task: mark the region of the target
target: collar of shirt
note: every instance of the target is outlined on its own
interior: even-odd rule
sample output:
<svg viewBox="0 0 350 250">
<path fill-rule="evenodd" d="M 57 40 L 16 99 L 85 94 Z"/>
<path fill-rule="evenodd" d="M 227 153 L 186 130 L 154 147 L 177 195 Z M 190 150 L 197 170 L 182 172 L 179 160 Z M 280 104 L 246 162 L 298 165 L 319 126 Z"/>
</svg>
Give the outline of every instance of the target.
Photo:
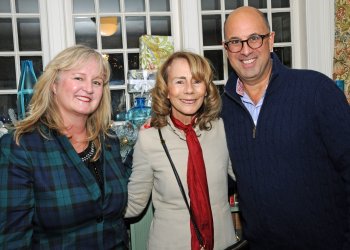
<svg viewBox="0 0 350 250">
<path fill-rule="evenodd" d="M 243 83 L 239 80 L 241 79 L 237 78 L 236 91 L 236 93 L 242 97 L 243 97 L 245 93 Z"/>
<path fill-rule="evenodd" d="M 244 90 L 244 88 L 243 84 L 240 80 L 238 77 L 236 85 L 236 92 L 239 96 L 240 95 L 242 103 L 243 103 L 249 112 L 256 126 L 257 122 L 260 111 L 262 105 L 264 100 L 265 94 L 262 97 L 256 105 L 253 102 L 249 96 Z"/>
</svg>

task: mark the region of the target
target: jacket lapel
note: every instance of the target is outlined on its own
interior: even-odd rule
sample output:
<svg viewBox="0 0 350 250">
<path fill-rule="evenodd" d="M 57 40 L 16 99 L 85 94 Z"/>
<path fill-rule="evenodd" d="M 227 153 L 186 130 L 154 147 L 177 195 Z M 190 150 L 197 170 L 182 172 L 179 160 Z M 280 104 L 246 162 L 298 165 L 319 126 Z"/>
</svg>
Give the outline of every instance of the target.
<svg viewBox="0 0 350 250">
<path fill-rule="evenodd" d="M 99 188 L 97 183 L 94 177 L 91 173 L 90 171 L 82 161 L 71 144 L 66 136 L 62 135 L 56 135 L 57 140 L 61 146 L 61 150 L 62 154 L 66 155 L 71 162 L 72 164 L 67 163 L 68 168 L 69 167 L 75 167 L 81 176 L 86 187 L 91 194 L 93 198 L 97 200 L 97 198 L 101 196 L 100 188 Z"/>
</svg>

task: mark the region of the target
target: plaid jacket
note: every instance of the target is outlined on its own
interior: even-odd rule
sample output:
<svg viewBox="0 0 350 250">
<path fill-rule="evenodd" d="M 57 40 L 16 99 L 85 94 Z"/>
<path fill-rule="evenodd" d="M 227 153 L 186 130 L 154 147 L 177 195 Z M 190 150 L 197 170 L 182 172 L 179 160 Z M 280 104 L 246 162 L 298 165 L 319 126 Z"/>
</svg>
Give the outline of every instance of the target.
<svg viewBox="0 0 350 250">
<path fill-rule="evenodd" d="M 0 249 L 124 249 L 128 244 L 126 229 L 123 218 L 124 211 L 127 201 L 127 184 L 129 173 L 127 168 L 122 164 L 118 138 L 109 138 L 104 141 L 102 160 L 104 179 L 105 196 L 101 196 L 100 189 L 93 175 L 81 160 L 67 138 L 52 132 L 51 139 L 45 139 L 36 132 L 32 132 L 21 137 L 20 146 L 16 145 L 11 134 L 4 135 L 0 140 Z"/>
</svg>

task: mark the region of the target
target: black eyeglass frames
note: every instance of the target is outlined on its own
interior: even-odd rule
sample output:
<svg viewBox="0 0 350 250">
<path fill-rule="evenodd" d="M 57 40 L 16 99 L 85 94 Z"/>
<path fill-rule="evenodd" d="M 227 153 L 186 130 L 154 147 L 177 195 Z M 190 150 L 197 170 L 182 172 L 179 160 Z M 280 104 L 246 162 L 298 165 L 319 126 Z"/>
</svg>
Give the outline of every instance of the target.
<svg viewBox="0 0 350 250">
<path fill-rule="evenodd" d="M 263 43 L 264 38 L 269 37 L 270 35 L 270 31 L 269 33 L 261 35 L 259 34 L 254 34 L 249 37 L 245 40 L 237 39 L 239 38 L 234 38 L 224 42 L 224 46 L 226 50 L 230 51 L 232 53 L 236 53 L 241 51 L 243 47 L 243 43 L 246 42 L 248 46 L 252 49 L 257 49 L 261 47 Z"/>
</svg>

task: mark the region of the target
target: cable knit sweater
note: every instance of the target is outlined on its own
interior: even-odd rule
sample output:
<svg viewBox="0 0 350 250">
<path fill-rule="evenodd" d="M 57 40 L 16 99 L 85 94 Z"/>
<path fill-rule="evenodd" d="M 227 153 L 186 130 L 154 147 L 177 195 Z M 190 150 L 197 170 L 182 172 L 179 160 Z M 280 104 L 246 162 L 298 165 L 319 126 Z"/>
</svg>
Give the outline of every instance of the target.
<svg viewBox="0 0 350 250">
<path fill-rule="evenodd" d="M 224 121 L 229 151 L 234 171 L 236 175 L 240 206 L 243 219 L 243 234 L 251 242 L 251 249 L 299 249 L 324 250 L 350 249 L 350 109 L 344 95 L 328 77 L 315 71 L 290 69 L 282 65 L 275 54 L 271 53 L 273 64 L 272 73 L 256 127 L 251 117 L 235 90 L 237 78 L 235 72 L 231 75 L 225 87 L 222 116 Z"/>
</svg>

